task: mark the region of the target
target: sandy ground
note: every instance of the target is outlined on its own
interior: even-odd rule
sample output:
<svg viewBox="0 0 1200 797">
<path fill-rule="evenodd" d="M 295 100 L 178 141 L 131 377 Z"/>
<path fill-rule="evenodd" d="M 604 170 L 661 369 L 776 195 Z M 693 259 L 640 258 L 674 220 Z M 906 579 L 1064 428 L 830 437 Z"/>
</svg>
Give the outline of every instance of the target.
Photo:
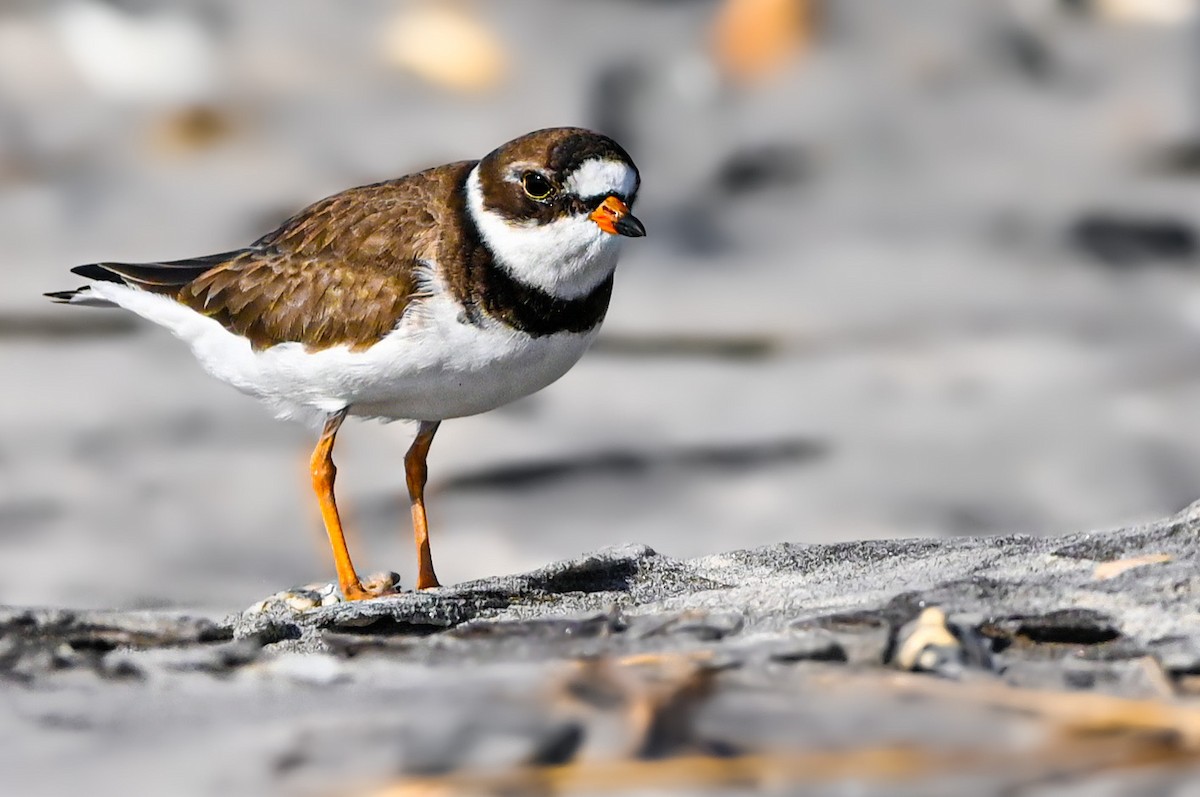
<svg viewBox="0 0 1200 797">
<path fill-rule="evenodd" d="M 1190 142 L 1200 122 L 1192 25 L 1127 24 L 1068 13 L 924 0 L 891 11 L 867 0 L 829 3 L 818 40 L 784 70 L 750 87 L 723 86 L 703 57 L 713 3 L 522 2 L 471 5 L 509 53 L 509 78 L 492 91 L 458 95 L 388 65 L 380 35 L 406 5 L 268 0 L 169 6 L 197 23 L 214 58 L 198 88 L 128 94 L 85 77 L 69 56 L 70 3 L 6 3 L 0 12 L 0 604 L 235 609 L 285 586 L 328 577 L 331 569 L 305 475 L 311 432 L 272 421 L 261 407 L 203 375 L 180 344 L 161 331 L 104 311 L 50 306 L 40 292 L 74 287 L 71 265 L 98 260 L 169 259 L 243 245 L 304 204 L 339 189 L 451 159 L 479 156 L 506 138 L 543 125 L 592 124 L 619 135 L 641 165 L 645 185 L 638 212 L 651 234 L 627 246 L 609 319 L 598 346 L 560 384 L 503 410 L 445 425 L 431 455 L 431 512 L 438 571 L 446 582 L 522 570 L 607 544 L 635 541 L 680 558 L 777 542 L 1024 532 L 1039 535 L 1125 524 L 1171 513 L 1200 495 L 1200 303 L 1194 246 L 1142 248 L 1105 262 L 1072 243 L 1072 226 L 1091 211 L 1179 223 L 1188 235 L 1200 215 L 1200 186 L 1169 148 Z M 338 440 L 339 488 L 362 568 L 414 574 L 400 461 L 412 428 L 351 423 Z M 180 119 L 196 103 L 213 113 L 212 129 Z M 747 178 L 747 161 L 767 164 L 764 179 Z"/>
</svg>

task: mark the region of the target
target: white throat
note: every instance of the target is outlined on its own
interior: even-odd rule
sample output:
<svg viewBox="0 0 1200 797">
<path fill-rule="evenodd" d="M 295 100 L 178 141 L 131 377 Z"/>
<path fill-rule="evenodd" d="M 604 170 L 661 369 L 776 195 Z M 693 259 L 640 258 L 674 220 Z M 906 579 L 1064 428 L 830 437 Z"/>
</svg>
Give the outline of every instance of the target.
<svg viewBox="0 0 1200 797">
<path fill-rule="evenodd" d="M 541 225 L 508 221 L 496 212 L 487 210 L 484 205 L 477 165 L 467 179 L 467 208 L 483 239 L 500 265 L 515 279 L 562 299 L 574 299 L 588 294 L 611 274 L 616 265 L 620 247 L 620 236 L 604 232 L 587 216 L 572 216 Z"/>
</svg>

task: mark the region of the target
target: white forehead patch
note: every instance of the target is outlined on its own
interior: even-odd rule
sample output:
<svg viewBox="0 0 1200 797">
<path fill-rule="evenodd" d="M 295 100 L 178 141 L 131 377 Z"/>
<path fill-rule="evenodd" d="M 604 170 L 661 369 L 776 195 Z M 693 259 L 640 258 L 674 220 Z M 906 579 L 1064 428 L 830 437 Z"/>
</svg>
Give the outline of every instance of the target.
<svg viewBox="0 0 1200 797">
<path fill-rule="evenodd" d="M 622 162 L 610 160 L 591 159 L 586 161 L 566 178 L 564 186 L 567 191 L 583 198 L 616 194 L 626 197 L 630 196 L 637 186 L 637 173 L 628 165 Z"/>
</svg>

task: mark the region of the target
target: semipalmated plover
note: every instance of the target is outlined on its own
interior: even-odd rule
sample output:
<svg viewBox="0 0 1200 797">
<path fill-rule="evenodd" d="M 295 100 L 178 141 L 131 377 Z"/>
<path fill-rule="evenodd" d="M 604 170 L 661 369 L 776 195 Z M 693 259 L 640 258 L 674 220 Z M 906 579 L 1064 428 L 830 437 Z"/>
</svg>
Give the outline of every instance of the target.
<svg viewBox="0 0 1200 797">
<path fill-rule="evenodd" d="M 622 237 L 641 237 L 646 230 L 630 212 L 641 180 L 631 157 L 611 138 L 580 128 L 555 128 L 533 132 L 502 145 L 480 160 L 447 164 L 401 178 L 347 190 L 313 204 L 245 249 L 184 260 L 134 264 L 100 262 L 71 269 L 92 282 L 76 290 L 46 294 L 64 303 L 122 307 L 170 330 L 185 342 L 210 374 L 267 403 L 279 417 L 307 420 L 322 431 L 311 459 L 312 480 L 333 551 L 339 587 L 347 600 L 371 597 L 351 562 L 335 503 L 332 448 L 345 417 L 416 420 L 420 427 L 404 461 L 418 555 L 417 589 L 439 586 L 431 560 L 423 495 L 428 451 L 441 420 L 485 412 L 546 387 L 570 369 L 593 341 L 606 314 Z"/>
</svg>

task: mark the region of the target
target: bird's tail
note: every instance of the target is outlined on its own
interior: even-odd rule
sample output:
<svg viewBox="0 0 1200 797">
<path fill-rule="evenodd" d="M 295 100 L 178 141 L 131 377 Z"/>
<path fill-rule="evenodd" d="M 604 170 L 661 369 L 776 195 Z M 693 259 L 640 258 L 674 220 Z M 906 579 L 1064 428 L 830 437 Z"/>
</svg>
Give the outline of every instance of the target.
<svg viewBox="0 0 1200 797">
<path fill-rule="evenodd" d="M 238 250 L 203 257 L 174 261 L 150 263 L 98 263 L 82 265 L 71 269 L 72 273 L 99 282 L 114 282 L 154 293 L 173 294 L 190 282 L 211 269 L 224 264 L 250 250 Z M 74 290 L 53 292 L 43 294 L 54 302 L 87 306 L 112 307 L 117 305 L 98 296 L 87 285 Z"/>
<path fill-rule="evenodd" d="M 77 289 L 65 291 L 51 292 L 42 294 L 56 303 L 98 307 L 116 307 L 114 303 L 98 296 L 87 285 Z"/>
</svg>

